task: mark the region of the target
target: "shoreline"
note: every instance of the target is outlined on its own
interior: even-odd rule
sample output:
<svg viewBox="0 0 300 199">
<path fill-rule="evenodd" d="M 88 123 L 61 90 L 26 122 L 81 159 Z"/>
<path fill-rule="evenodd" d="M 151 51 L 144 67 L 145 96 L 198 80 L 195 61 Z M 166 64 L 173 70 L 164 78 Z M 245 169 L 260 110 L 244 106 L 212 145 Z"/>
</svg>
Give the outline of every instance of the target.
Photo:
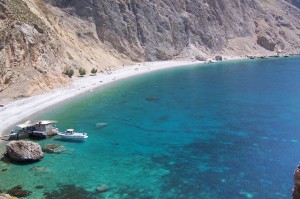
<svg viewBox="0 0 300 199">
<path fill-rule="evenodd" d="M 1 118 L 0 121 L 1 124 L 0 129 L 0 144 L 6 141 L 2 140 L 5 136 L 9 134 L 10 130 L 14 125 L 32 115 L 46 108 L 54 105 L 83 93 L 103 86 L 113 82 L 117 80 L 123 79 L 146 73 L 164 69 L 190 65 L 205 64 L 205 61 L 159 61 L 155 62 L 148 62 L 138 63 L 134 65 L 126 66 L 120 69 L 113 71 L 110 73 L 99 73 L 95 76 L 87 75 L 83 77 L 72 77 L 72 84 L 59 88 L 37 95 L 26 98 L 15 100 L 7 103 L 4 107 L 0 107 Z M 229 58 L 226 60 L 242 59 L 242 57 L 235 57 L 233 58 Z"/>
<path fill-rule="evenodd" d="M 116 70 L 109 73 L 98 73 L 94 76 L 87 75 L 83 77 L 72 77 L 72 81 L 71 84 L 37 95 L 21 99 L 14 100 L 7 103 L 4 107 L 0 107 L 0 112 L 1 116 L 0 121 L 0 145 L 4 142 L 3 138 L 9 134 L 14 125 L 20 122 L 25 122 L 29 116 L 41 111 L 44 109 L 57 104 L 81 94 L 103 86 L 116 81 L 117 80 L 129 78 L 134 76 L 165 69 L 179 67 L 188 65 L 193 66 L 191 65 L 207 64 L 217 62 L 213 59 L 210 59 L 210 61 L 180 60 L 161 61 L 137 63 L 133 65 L 120 67 Z M 238 60 L 249 59 L 249 57 L 235 56 L 224 56 L 222 62 Z"/>
<path fill-rule="evenodd" d="M 0 121 L 0 145 L 4 142 L 3 138 L 9 134 L 14 125 L 20 122 L 25 122 L 29 116 L 41 111 L 46 108 L 52 106 L 86 92 L 103 86 L 116 81 L 117 80 L 129 78 L 134 76 L 165 69 L 179 67 L 189 65 L 194 65 L 214 63 L 215 61 L 211 62 L 190 60 L 171 60 L 169 61 L 143 62 L 128 66 L 118 69 L 109 73 L 99 73 L 95 76 L 87 75 L 83 77 L 73 77 L 71 84 L 37 95 L 21 99 L 14 100 L 7 103 L 4 107 L 0 107 L 0 112 L 1 116 Z M 237 60 L 249 59 L 249 57 L 230 56 L 232 57 L 224 56 L 222 62 Z"/>
</svg>

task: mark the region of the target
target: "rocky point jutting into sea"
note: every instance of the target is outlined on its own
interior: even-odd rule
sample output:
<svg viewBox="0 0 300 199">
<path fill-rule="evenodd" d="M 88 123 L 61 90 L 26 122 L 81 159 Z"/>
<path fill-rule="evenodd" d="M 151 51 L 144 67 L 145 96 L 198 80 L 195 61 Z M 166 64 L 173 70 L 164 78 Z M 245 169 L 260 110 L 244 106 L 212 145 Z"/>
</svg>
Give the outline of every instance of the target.
<svg viewBox="0 0 300 199">
<path fill-rule="evenodd" d="M 200 0 L 177 0 L 147 1 L 125 0 L 116 1 L 108 0 L 82 0 L 0 0 L 0 99 L 13 99 L 21 97 L 25 97 L 68 84 L 71 80 L 61 73 L 68 68 L 78 69 L 82 67 L 89 71 L 92 67 L 96 67 L 98 71 L 113 70 L 121 66 L 136 62 L 177 59 L 193 59 L 204 60 L 215 55 L 239 56 L 252 55 L 268 55 L 280 53 L 299 54 L 300 50 L 300 39 L 299 0 L 281 0 L 268 1 L 248 0 L 218 0 L 214 1 Z"/>
</svg>

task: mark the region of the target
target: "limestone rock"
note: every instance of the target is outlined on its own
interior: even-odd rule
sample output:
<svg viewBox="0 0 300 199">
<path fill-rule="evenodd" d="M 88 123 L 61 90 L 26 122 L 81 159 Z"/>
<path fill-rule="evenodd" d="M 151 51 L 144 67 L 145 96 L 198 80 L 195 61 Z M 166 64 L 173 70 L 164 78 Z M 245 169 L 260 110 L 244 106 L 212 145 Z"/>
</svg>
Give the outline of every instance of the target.
<svg viewBox="0 0 300 199">
<path fill-rule="evenodd" d="M 66 150 L 62 145 L 56 144 L 48 144 L 46 145 L 42 148 L 43 152 L 50 153 L 62 153 L 63 151 L 67 151 Z"/>
<path fill-rule="evenodd" d="M 6 153 L 10 160 L 15 161 L 21 162 L 32 161 L 36 161 L 42 159 L 44 156 L 41 146 L 39 144 L 29 141 L 12 141 L 6 145 Z"/>
<path fill-rule="evenodd" d="M 294 183 L 299 186 L 300 186 L 300 163 L 299 163 L 294 173 Z"/>
<path fill-rule="evenodd" d="M 298 14 L 299 10 L 283 0 L 275 1 L 255 1 L 225 0 L 207 1 L 191 0 L 187 1 L 179 0 L 145 1 L 132 1 L 128 0 L 120 1 L 112 1 L 108 0 L 96 1 L 72 1 L 44 0 L 46 2 L 63 9 L 70 13 L 94 22 L 99 40 L 103 43 L 110 45 L 112 48 L 134 60 L 140 61 L 149 60 L 160 60 L 171 59 L 176 56 L 179 56 L 189 48 L 193 46 L 200 52 L 210 55 L 214 52 L 228 51 L 232 48 L 236 54 L 240 52 L 239 47 L 245 44 L 244 53 L 248 50 L 251 53 L 259 49 L 259 54 L 268 52 L 258 48 L 259 45 L 268 50 L 273 50 L 275 46 L 274 41 L 280 41 L 288 44 L 284 46 L 294 46 L 294 39 L 296 39 L 298 48 L 300 43 L 298 36 L 295 33 L 300 31 L 296 27 L 300 27 Z M 260 19 L 265 25 L 259 29 L 263 32 L 270 32 L 273 37 L 262 36 L 256 32 L 255 19 Z M 284 16 L 285 24 L 290 24 L 290 27 L 276 27 L 278 23 L 278 18 L 277 14 Z M 279 30 L 285 30 L 287 29 L 293 29 L 294 33 L 290 33 L 285 37 L 279 34 Z M 289 0 L 293 4 L 300 0 Z M 285 15 L 288 9 L 289 16 Z M 239 39 L 244 37 L 244 41 Z"/>
<path fill-rule="evenodd" d="M 97 192 L 101 193 L 109 191 L 109 187 L 107 185 L 103 184 L 102 184 L 100 185 L 96 188 L 96 189 Z"/>
<path fill-rule="evenodd" d="M 292 189 L 292 193 L 293 199 L 300 199 L 300 163 L 299 163 L 294 173 L 294 181 L 295 185 L 293 191 Z"/>
<path fill-rule="evenodd" d="M 216 57 L 215 55 L 215 60 L 218 61 L 222 61 L 223 60 L 222 56 L 217 55 Z"/>
<path fill-rule="evenodd" d="M 17 186 L 16 186 L 9 190 L 8 191 L 7 193 L 13 196 L 18 197 L 26 197 L 30 195 L 31 195 L 32 192 L 27 190 L 23 190 L 22 188 L 23 187 L 19 185 Z"/>
<path fill-rule="evenodd" d="M 270 37 L 266 36 L 258 36 L 257 43 L 262 47 L 270 51 L 274 51 L 275 49 L 276 44 Z"/>
<path fill-rule="evenodd" d="M 46 168 L 41 166 L 35 166 L 29 169 L 31 171 L 36 171 L 41 172 L 42 171 L 46 171 Z"/>
<path fill-rule="evenodd" d="M 109 124 L 105 123 L 97 123 L 96 126 L 96 128 L 102 128 L 107 126 Z"/>
</svg>

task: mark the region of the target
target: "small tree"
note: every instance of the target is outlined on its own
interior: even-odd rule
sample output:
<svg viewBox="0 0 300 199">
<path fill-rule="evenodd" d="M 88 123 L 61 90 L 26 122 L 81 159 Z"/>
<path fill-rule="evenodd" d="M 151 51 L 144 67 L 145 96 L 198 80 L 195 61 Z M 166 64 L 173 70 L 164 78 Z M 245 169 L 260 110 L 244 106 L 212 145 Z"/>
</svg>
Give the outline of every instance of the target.
<svg viewBox="0 0 300 199">
<path fill-rule="evenodd" d="M 68 76 L 70 78 L 73 76 L 74 72 L 74 70 L 69 68 L 70 69 L 64 69 L 66 70 L 62 73 Z"/>
<path fill-rule="evenodd" d="M 80 68 L 79 71 L 80 76 L 84 76 L 86 74 L 86 70 L 82 68 Z"/>
<path fill-rule="evenodd" d="M 93 68 L 91 71 L 91 72 L 94 76 L 97 72 L 97 69 Z"/>
</svg>

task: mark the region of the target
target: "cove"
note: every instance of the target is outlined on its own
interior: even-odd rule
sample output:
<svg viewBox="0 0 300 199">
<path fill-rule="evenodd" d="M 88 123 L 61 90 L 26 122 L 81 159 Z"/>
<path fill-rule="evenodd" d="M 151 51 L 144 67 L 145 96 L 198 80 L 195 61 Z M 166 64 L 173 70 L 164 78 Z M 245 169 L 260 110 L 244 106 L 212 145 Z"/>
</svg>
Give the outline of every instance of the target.
<svg viewBox="0 0 300 199">
<path fill-rule="evenodd" d="M 59 121 L 57 126 L 62 130 L 69 128 L 88 133 L 89 137 L 85 143 L 63 142 L 54 138 L 37 142 L 43 146 L 49 143 L 61 144 L 68 150 L 60 154 L 46 154 L 40 162 L 26 165 L 17 165 L 0 162 L 0 190 L 5 191 L 17 185 L 22 185 L 23 189 L 32 191 L 30 198 L 204 198 L 290 198 L 293 185 L 293 171 L 300 159 L 296 154 L 300 150 L 299 139 L 300 125 L 300 57 L 249 60 L 224 62 L 214 64 L 184 67 L 158 71 L 114 82 L 100 89 L 85 93 L 79 97 L 64 102 L 35 115 L 31 119 L 51 119 Z M 108 185 L 109 191 L 98 193 L 95 188 L 102 184 Z M 107 123 L 107 126 L 100 128 L 98 123 Z"/>
</svg>

